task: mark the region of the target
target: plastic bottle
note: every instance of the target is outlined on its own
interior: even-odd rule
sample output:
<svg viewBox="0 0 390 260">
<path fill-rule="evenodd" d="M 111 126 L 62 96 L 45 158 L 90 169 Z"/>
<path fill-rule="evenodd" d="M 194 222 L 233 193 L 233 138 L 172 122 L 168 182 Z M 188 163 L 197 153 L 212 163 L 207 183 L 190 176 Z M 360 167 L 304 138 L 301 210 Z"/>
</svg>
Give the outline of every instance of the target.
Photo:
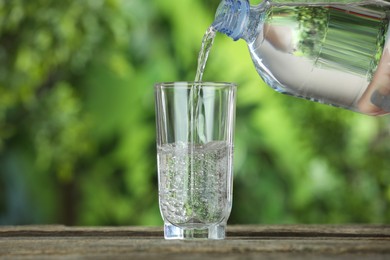
<svg viewBox="0 0 390 260">
<path fill-rule="evenodd" d="M 381 115 L 390 113 L 390 48 L 388 31 L 390 15 L 390 2 L 377 0 L 365 1 L 350 0 L 344 1 L 325 0 L 321 1 L 286 1 L 278 0 L 270 1 L 266 0 L 255 6 L 251 6 L 247 0 L 222 0 L 218 9 L 213 24 L 214 29 L 229 36 L 235 40 L 242 39 L 247 42 L 251 56 L 257 71 L 264 81 L 275 90 L 282 93 L 348 109 L 370 115 Z"/>
</svg>

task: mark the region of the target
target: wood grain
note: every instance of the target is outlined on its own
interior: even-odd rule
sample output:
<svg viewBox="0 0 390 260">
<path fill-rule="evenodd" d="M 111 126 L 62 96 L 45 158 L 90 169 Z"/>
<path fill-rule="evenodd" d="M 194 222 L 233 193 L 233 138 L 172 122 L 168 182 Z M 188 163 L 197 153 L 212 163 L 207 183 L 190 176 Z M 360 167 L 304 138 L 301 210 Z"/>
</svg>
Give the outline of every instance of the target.
<svg viewBox="0 0 390 260">
<path fill-rule="evenodd" d="M 185 259 L 318 259 L 390 259 L 390 225 L 351 225 L 347 226 L 311 225 L 258 226 L 228 226 L 227 239 L 220 241 L 201 240 L 187 241 L 167 241 L 163 239 L 163 232 L 161 227 L 77 227 L 55 226 L 6 226 L 0 227 L 0 259 Z"/>
</svg>

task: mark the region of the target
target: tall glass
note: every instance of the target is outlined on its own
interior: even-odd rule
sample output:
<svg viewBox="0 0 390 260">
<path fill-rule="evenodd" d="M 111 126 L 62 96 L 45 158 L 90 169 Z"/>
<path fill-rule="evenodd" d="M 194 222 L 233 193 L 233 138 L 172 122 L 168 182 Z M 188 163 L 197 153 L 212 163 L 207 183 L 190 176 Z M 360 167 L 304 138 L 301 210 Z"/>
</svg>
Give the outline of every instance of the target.
<svg viewBox="0 0 390 260">
<path fill-rule="evenodd" d="M 235 104 L 236 86 L 230 83 L 184 82 L 175 82 L 173 83 L 160 83 L 155 85 L 156 118 L 157 128 L 157 150 L 160 212 L 164 221 L 164 233 L 165 239 L 191 239 L 195 238 L 214 239 L 225 239 L 225 229 L 232 205 L 233 142 L 235 118 Z"/>
</svg>

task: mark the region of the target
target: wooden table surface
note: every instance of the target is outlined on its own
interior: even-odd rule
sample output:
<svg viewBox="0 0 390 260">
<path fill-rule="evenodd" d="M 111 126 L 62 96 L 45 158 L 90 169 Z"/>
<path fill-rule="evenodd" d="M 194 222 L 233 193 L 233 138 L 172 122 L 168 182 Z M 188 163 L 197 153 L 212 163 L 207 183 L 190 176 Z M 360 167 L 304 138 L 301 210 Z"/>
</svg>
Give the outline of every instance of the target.
<svg viewBox="0 0 390 260">
<path fill-rule="evenodd" d="M 167 241 L 163 239 L 162 227 L 76 227 L 54 226 L 0 226 L 0 259 L 161 259 L 227 259 L 313 259 L 317 260 L 326 259 L 390 259 L 390 225 L 283 225 L 279 226 L 258 225 L 254 226 L 228 226 L 226 239 L 217 241 L 206 240 L 184 241 Z"/>
</svg>

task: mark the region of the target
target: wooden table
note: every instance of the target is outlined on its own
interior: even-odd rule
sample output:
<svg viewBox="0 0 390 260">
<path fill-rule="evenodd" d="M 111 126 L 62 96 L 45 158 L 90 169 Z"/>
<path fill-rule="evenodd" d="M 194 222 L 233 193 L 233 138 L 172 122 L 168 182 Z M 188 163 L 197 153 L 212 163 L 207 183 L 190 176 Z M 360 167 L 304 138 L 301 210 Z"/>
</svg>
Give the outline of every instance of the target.
<svg viewBox="0 0 390 260">
<path fill-rule="evenodd" d="M 390 259 L 390 225 L 352 225 L 346 226 L 312 225 L 263 226 L 228 226 L 227 239 L 218 241 L 203 240 L 189 241 L 167 241 L 163 239 L 163 232 L 161 227 L 76 227 L 54 226 L 6 226 L 0 227 L 0 259 L 157 259 L 161 260 L 168 259 L 225 259 L 313 259 L 317 260 L 326 259 Z"/>
</svg>

